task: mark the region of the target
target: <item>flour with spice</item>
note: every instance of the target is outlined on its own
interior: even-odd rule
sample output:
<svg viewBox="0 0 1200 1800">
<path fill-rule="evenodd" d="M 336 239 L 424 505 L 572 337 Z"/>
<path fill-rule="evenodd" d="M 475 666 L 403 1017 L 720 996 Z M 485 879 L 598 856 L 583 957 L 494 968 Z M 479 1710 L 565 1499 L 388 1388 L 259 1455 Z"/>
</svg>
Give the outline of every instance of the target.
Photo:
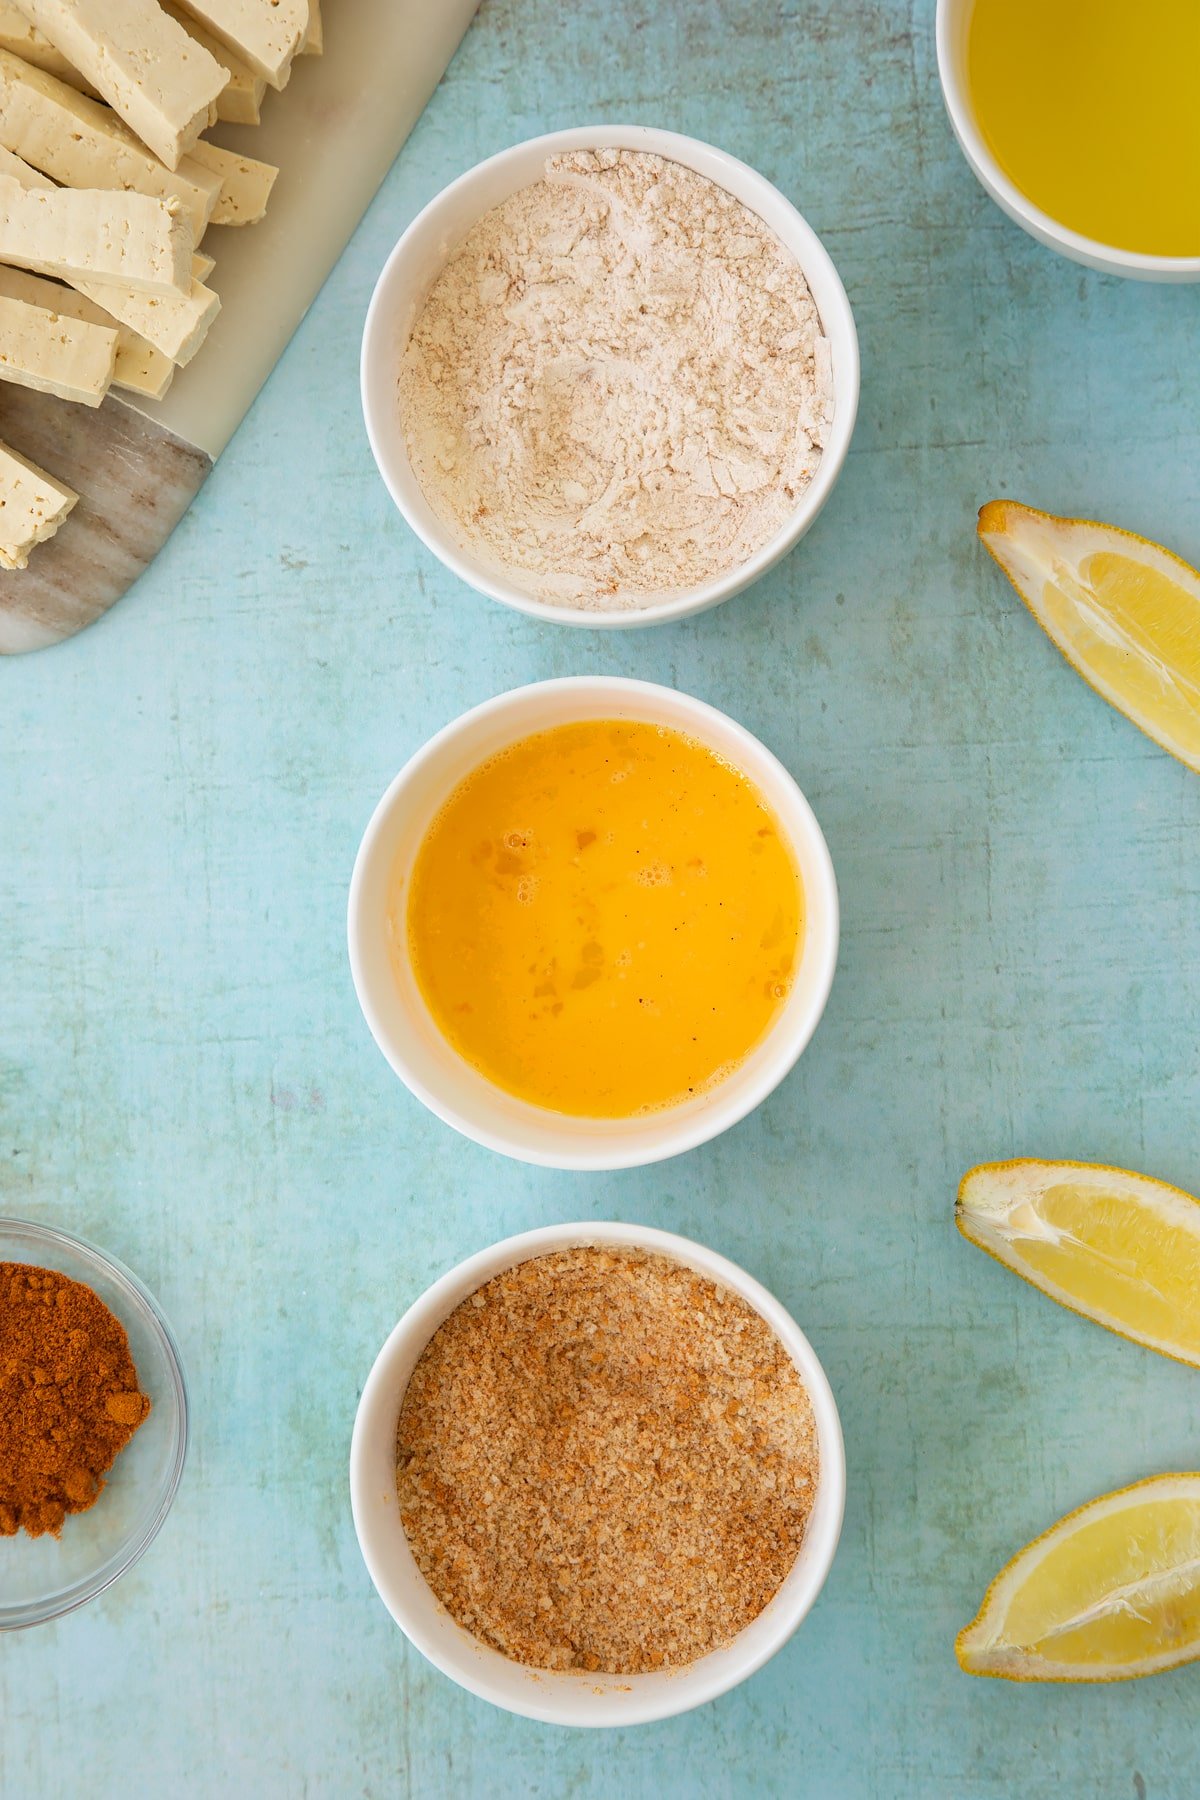
<svg viewBox="0 0 1200 1800">
<path fill-rule="evenodd" d="M 417 320 L 400 367 L 399 399 L 409 454 L 426 500 L 471 556 L 546 602 L 587 610 L 633 608 L 740 567 L 781 529 L 815 472 L 832 414 L 831 354 L 800 266 L 764 222 L 730 193 L 680 164 L 638 151 L 574 151 L 548 159 L 545 176 L 483 217 L 446 264 Z"/>
</svg>

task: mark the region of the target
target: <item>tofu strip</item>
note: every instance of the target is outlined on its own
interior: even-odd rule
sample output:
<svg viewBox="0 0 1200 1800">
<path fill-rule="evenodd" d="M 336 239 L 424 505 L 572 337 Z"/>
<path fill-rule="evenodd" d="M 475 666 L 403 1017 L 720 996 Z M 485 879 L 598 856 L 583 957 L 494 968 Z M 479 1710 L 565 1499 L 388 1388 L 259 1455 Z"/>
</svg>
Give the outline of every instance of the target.
<svg viewBox="0 0 1200 1800">
<path fill-rule="evenodd" d="M 309 25 L 307 34 L 298 52 L 301 55 L 323 55 L 323 28 L 321 12 L 321 0 L 309 0 Z"/>
<path fill-rule="evenodd" d="M 160 296 L 184 295 L 190 287 L 193 238 L 190 222 L 177 198 L 166 201 L 136 193 L 86 189 L 26 190 L 10 175 L 0 174 L 0 261 L 71 280 L 78 276 L 92 283 L 112 282 Z"/>
<path fill-rule="evenodd" d="M 0 296 L 55 311 L 64 316 L 116 330 L 117 337 L 115 361 L 111 385 L 152 398 L 161 398 L 169 388 L 176 366 L 152 345 L 75 289 L 18 268 L 0 264 Z"/>
<path fill-rule="evenodd" d="M 52 537 L 76 503 L 78 496 L 70 489 L 5 445 L 0 444 L 0 568 L 25 569 L 31 549 Z"/>
<path fill-rule="evenodd" d="M 187 294 L 169 299 L 142 293 L 116 283 L 97 284 L 80 277 L 69 277 L 70 285 L 115 320 L 146 340 L 175 366 L 182 366 L 197 352 L 220 308 L 220 298 L 193 275 Z M 21 159 L 0 148 L 0 188 L 6 178 L 31 191 L 56 193 L 48 178 L 23 163 Z M 207 258 L 193 258 L 193 264 L 210 262 Z"/>
<path fill-rule="evenodd" d="M 279 171 L 271 164 L 237 154 L 202 140 L 194 147 L 193 156 L 207 170 L 221 180 L 221 188 L 210 219 L 213 224 L 246 225 L 260 221 L 265 213 L 269 196 Z"/>
<path fill-rule="evenodd" d="M 177 197 L 187 209 L 197 242 L 201 237 L 221 193 L 221 176 L 186 157 L 175 172 L 164 167 L 108 107 L 89 99 L 62 82 L 0 49 L 0 145 L 66 186 L 135 191 L 166 199 Z"/>
<path fill-rule="evenodd" d="M 161 0 L 164 10 L 192 37 L 229 70 L 229 81 L 216 102 L 217 119 L 232 123 L 259 124 L 261 115 L 261 105 L 267 85 L 264 77 L 253 70 L 234 50 L 223 44 L 197 20 L 192 18 L 171 0 Z M 1 13 L 6 0 L 0 0 Z"/>
<path fill-rule="evenodd" d="M 17 56 L 27 63 L 44 70 L 71 86 L 94 95 L 95 91 L 85 79 L 49 41 L 30 23 L 13 0 L 0 0 L 0 47 Z"/>
<path fill-rule="evenodd" d="M 21 157 L 0 144 L 0 176 L 6 176 L 17 181 L 23 188 L 53 191 L 55 183 L 25 163 Z"/>
<path fill-rule="evenodd" d="M 92 407 L 99 407 L 112 381 L 118 343 L 116 329 L 80 320 L 22 300 L 0 296 L 0 379 Z"/>
<path fill-rule="evenodd" d="M 143 142 L 172 170 L 215 117 L 215 103 L 228 82 L 228 70 L 161 10 L 156 0 L 20 0 L 21 10 L 46 38 L 88 79 Z M 268 11 L 276 10 L 271 0 L 263 0 Z"/>
<path fill-rule="evenodd" d="M 104 286 L 77 279 L 72 283 L 78 290 L 155 347 L 177 367 L 185 366 L 198 351 L 220 309 L 219 295 L 194 279 L 187 294 L 169 297 L 151 295 L 115 285 Z"/>
<path fill-rule="evenodd" d="M 286 85 L 292 60 L 304 42 L 309 30 L 309 0 L 181 0 L 185 10 L 237 53 L 274 88 L 279 89 Z"/>
</svg>

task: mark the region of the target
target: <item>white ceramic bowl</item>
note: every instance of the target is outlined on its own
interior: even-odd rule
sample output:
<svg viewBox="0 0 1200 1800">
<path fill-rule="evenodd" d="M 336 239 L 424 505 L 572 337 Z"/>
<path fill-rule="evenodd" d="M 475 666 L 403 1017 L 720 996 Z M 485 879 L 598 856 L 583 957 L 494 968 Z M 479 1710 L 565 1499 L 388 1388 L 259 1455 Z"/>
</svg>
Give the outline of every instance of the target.
<svg viewBox="0 0 1200 1800">
<path fill-rule="evenodd" d="M 511 690 L 459 717 L 430 740 L 401 770 L 378 803 L 358 851 L 350 889 L 348 916 L 349 955 L 358 999 L 377 1044 L 410 1091 L 441 1119 L 481 1145 L 525 1161 L 565 1169 L 613 1169 L 648 1164 L 693 1148 L 737 1123 L 764 1099 L 792 1068 L 818 1025 L 832 982 L 838 949 L 838 898 L 831 858 L 814 814 L 788 771 L 756 738 L 721 712 L 673 689 L 617 677 L 571 677 Z M 450 794 L 480 764 L 513 741 L 571 720 L 635 718 L 674 727 L 705 743 L 750 778 L 773 809 L 796 859 L 805 897 L 805 933 L 791 990 L 763 1040 L 722 1083 L 685 1104 L 629 1119 L 582 1119 L 541 1108 L 505 1093 L 465 1061 L 445 1040 L 425 1004 L 399 935 L 395 967 L 387 907 L 397 872 L 409 868 L 425 832 Z"/>
<path fill-rule="evenodd" d="M 435 197 L 408 227 L 387 260 L 372 297 L 365 326 L 361 365 L 362 402 L 371 449 L 391 496 L 413 530 L 449 569 L 483 594 L 543 620 L 594 629 L 638 627 L 684 617 L 716 605 L 744 589 L 790 551 L 813 522 L 830 494 L 849 449 L 859 397 L 859 355 L 852 311 L 837 271 L 816 234 L 778 189 L 745 164 L 698 140 L 653 128 L 624 125 L 597 125 L 555 132 L 517 145 L 470 169 Z M 645 151 L 680 163 L 715 181 L 761 217 L 795 256 L 806 277 L 832 350 L 834 413 L 828 441 L 815 474 L 785 526 L 746 563 L 703 585 L 663 595 L 651 604 L 617 612 L 587 612 L 545 602 L 466 552 L 427 504 L 410 464 L 397 401 L 397 372 L 410 332 L 433 284 L 454 249 L 484 214 L 542 175 L 547 157 L 567 149 L 616 148 Z"/>
<path fill-rule="evenodd" d="M 1161 257 L 1126 251 L 1086 237 L 1061 224 L 1030 201 L 1003 171 L 987 144 L 974 115 L 967 78 L 967 50 L 970 21 L 976 0 L 937 0 L 936 41 L 939 74 L 947 112 L 958 143 L 978 180 L 1004 212 L 1039 242 L 1077 262 L 1097 270 L 1136 279 L 1167 282 L 1200 281 L 1200 257 Z M 1086 7 L 1080 6 L 1081 29 L 1085 29 Z"/>
<path fill-rule="evenodd" d="M 741 1268 L 700 1244 L 663 1231 L 617 1223 L 581 1223 L 538 1229 L 509 1238 L 460 1263 L 424 1292 L 393 1329 L 372 1367 L 359 1403 L 351 1445 L 350 1484 L 355 1529 L 370 1576 L 392 1617 L 423 1656 L 461 1686 L 500 1707 L 545 1722 L 574 1726 L 615 1727 L 648 1722 L 687 1711 L 714 1698 L 752 1675 L 787 1642 L 811 1608 L 832 1566 L 842 1525 L 847 1478 L 839 1413 L 827 1378 L 807 1338 L 778 1300 Z M 799 1556 L 777 1594 L 755 1621 L 723 1648 L 678 1671 L 630 1676 L 531 1670 L 504 1657 L 460 1627 L 440 1605 L 418 1569 L 399 1518 L 395 1482 L 397 1420 L 409 1377 L 428 1341 L 454 1309 L 487 1280 L 529 1258 L 582 1244 L 628 1245 L 660 1253 L 739 1294 L 772 1328 L 791 1357 L 811 1398 L 817 1431 L 820 1465 L 815 1503 Z"/>
</svg>

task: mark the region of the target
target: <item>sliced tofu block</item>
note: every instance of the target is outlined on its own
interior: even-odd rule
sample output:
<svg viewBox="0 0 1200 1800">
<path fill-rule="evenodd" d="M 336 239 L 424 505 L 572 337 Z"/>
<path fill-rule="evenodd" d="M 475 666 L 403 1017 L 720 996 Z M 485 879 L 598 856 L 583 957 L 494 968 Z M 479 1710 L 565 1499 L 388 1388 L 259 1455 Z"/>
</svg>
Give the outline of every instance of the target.
<svg viewBox="0 0 1200 1800">
<path fill-rule="evenodd" d="M 118 350 L 112 385 L 117 389 L 152 399 L 162 399 L 169 390 L 177 367 L 169 358 L 137 333 L 122 325 L 118 325 Z"/>
<path fill-rule="evenodd" d="M 210 218 L 222 187 L 219 175 L 185 157 L 176 171 L 166 169 L 108 107 L 86 97 L 49 74 L 29 66 L 0 48 L 0 144 L 66 186 L 136 191 L 164 198 L 177 197 L 187 209 L 198 241 Z"/>
<path fill-rule="evenodd" d="M 75 279 L 72 285 L 119 321 L 144 338 L 178 367 L 186 365 L 198 351 L 220 309 L 219 295 L 194 279 L 187 294 L 168 298 L 139 292 L 112 284 L 105 286 Z"/>
<path fill-rule="evenodd" d="M 123 325 L 146 341 L 175 366 L 182 366 L 196 353 L 221 307 L 218 296 L 203 285 L 196 269 L 211 267 L 212 259 L 199 255 L 192 258 L 192 282 L 188 293 L 175 301 L 141 293 L 115 283 L 92 284 L 81 278 L 71 278 L 70 285 L 101 309 L 112 321 Z M 52 182 L 19 158 L 0 148 L 0 186 L 6 176 L 28 190 L 56 192 Z"/>
<path fill-rule="evenodd" d="M 211 216 L 211 223 L 241 226 L 256 223 L 264 216 L 269 196 L 279 171 L 274 165 L 234 153 L 201 139 L 194 147 L 192 154 L 195 160 L 221 180 L 220 191 Z"/>
<path fill-rule="evenodd" d="M 0 145 L 0 177 L 6 176 L 17 181 L 21 187 L 53 191 L 55 184 L 49 179 L 28 165 L 18 156 Z"/>
<path fill-rule="evenodd" d="M 264 77 L 252 70 L 242 57 L 222 43 L 197 20 L 191 17 L 171 0 L 162 0 L 163 8 L 182 28 L 229 70 L 229 81 L 216 102 L 217 120 L 234 123 L 255 124 L 260 123 L 261 105 L 267 85 Z"/>
<path fill-rule="evenodd" d="M 0 173 L 0 260 L 72 281 L 78 276 L 90 282 L 110 282 L 162 296 L 185 295 L 190 287 L 193 235 L 190 222 L 178 199 L 162 200 L 137 193 L 87 189 L 27 189 L 13 175 Z"/>
<path fill-rule="evenodd" d="M 0 296 L 0 379 L 92 407 L 99 406 L 112 383 L 118 338 L 116 329 L 89 322 L 23 300 Z"/>
<path fill-rule="evenodd" d="M 95 91 L 85 79 L 24 15 L 13 0 L 0 0 L 0 47 L 36 67 L 43 69 L 71 86 L 94 95 Z"/>
<path fill-rule="evenodd" d="M 180 0 L 186 10 L 235 51 L 274 88 L 279 89 L 286 85 L 292 60 L 307 36 L 309 25 L 309 0 Z"/>
<path fill-rule="evenodd" d="M 29 552 L 37 545 L 52 537 L 76 503 L 78 496 L 70 489 L 7 446 L 0 443 L 0 566 L 10 569 L 24 569 L 28 563 Z"/>
<path fill-rule="evenodd" d="M 303 55 L 323 55 L 323 29 L 321 13 L 321 0 L 309 0 L 309 25 L 307 34 L 298 54 Z"/>
<path fill-rule="evenodd" d="M 24 14 L 98 90 L 140 139 L 172 170 L 215 116 L 215 102 L 228 83 L 228 70 L 162 11 L 155 0 L 20 0 Z"/>
<path fill-rule="evenodd" d="M 71 318 L 116 330 L 117 340 L 112 386 L 159 399 L 168 391 L 176 365 L 148 342 L 75 289 L 24 270 L 0 264 L 0 296 L 52 310 Z"/>
</svg>

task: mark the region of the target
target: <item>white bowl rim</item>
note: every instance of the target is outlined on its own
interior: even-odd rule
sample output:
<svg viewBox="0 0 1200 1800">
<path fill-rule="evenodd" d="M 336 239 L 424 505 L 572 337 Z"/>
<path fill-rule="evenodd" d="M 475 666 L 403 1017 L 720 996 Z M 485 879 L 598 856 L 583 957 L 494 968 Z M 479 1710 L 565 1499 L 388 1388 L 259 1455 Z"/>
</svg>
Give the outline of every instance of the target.
<svg viewBox="0 0 1200 1800">
<path fill-rule="evenodd" d="M 953 39 L 960 18 L 976 0 L 937 0 L 935 31 L 938 72 L 946 111 L 959 146 L 981 185 L 1012 220 L 1046 246 L 1099 271 L 1140 279 L 1183 282 L 1200 280 L 1200 257 L 1171 257 L 1124 250 L 1081 234 L 1058 221 L 1031 201 L 1003 171 L 981 134 L 963 79 Z"/>
<path fill-rule="evenodd" d="M 825 1584 L 836 1554 L 844 1518 L 846 1491 L 845 1447 L 837 1403 L 823 1366 L 798 1323 L 772 1292 L 739 1265 L 697 1241 L 657 1228 L 615 1221 L 585 1221 L 541 1227 L 510 1236 L 462 1260 L 425 1289 L 399 1319 L 376 1356 L 361 1395 L 354 1422 L 349 1463 L 349 1482 L 355 1531 L 369 1575 L 389 1614 L 415 1648 L 445 1676 L 489 1703 L 541 1722 L 586 1727 L 638 1725 L 674 1716 L 711 1701 L 752 1676 L 786 1644 L 807 1615 Z M 419 1344 L 418 1355 L 460 1300 L 502 1270 L 553 1250 L 589 1244 L 645 1248 L 693 1269 L 743 1297 L 771 1327 L 793 1360 L 813 1406 L 820 1456 L 817 1493 L 826 1495 L 820 1520 L 811 1520 L 803 1543 L 811 1558 L 810 1580 L 768 1603 L 759 1620 L 778 1612 L 756 1653 L 738 1659 L 736 1669 L 707 1680 L 696 1675 L 708 1657 L 673 1673 L 679 1701 L 670 1694 L 638 1701 L 637 1677 L 620 1678 L 635 1685 L 599 1718 L 587 1680 L 572 1680 L 576 1701 L 552 1699 L 553 1672 L 530 1670 L 528 1704 L 499 1697 L 486 1677 L 451 1663 L 409 1609 L 391 1576 L 388 1549 L 399 1526 L 396 1514 L 388 1514 L 386 1527 L 370 1502 L 365 1468 L 371 1439 L 395 1401 L 388 1397 L 392 1366 Z M 398 1408 L 386 1426 L 394 1441 Z M 479 1643 L 461 1626 L 462 1637 L 475 1649 Z"/>
<path fill-rule="evenodd" d="M 550 1169 L 604 1172 L 647 1166 L 686 1153 L 722 1134 L 748 1116 L 783 1082 L 807 1047 L 824 1014 L 836 971 L 840 938 L 840 913 L 836 877 L 829 849 L 813 809 L 789 770 L 752 732 L 718 708 L 678 689 L 630 677 L 588 675 L 551 678 L 506 690 L 450 720 L 413 753 L 387 787 L 372 812 L 355 858 L 347 906 L 347 941 L 354 988 L 371 1035 L 395 1074 L 430 1112 L 465 1137 L 497 1153 Z M 360 945 L 365 934 L 363 892 L 369 863 L 400 793 L 450 742 L 476 722 L 547 690 L 567 695 L 599 692 L 616 700 L 667 696 L 688 708 L 699 741 L 707 742 L 703 726 L 712 719 L 774 773 L 790 791 L 807 835 L 813 866 L 803 876 L 806 898 L 820 887 L 820 901 L 830 924 L 819 949 L 810 1005 L 755 1082 L 734 1098 L 739 1066 L 707 1096 L 704 1109 L 691 1114 L 651 1148 L 621 1143 L 614 1131 L 607 1149 L 591 1151 L 521 1145 L 479 1123 L 430 1087 L 412 1063 L 395 1053 L 375 999 Z M 785 1018 L 781 1013 L 759 1043 L 769 1044 Z M 789 828 L 787 841 L 795 853 L 797 839 Z M 657 1115 L 669 1123 L 673 1108 Z M 743 772 L 754 782 L 754 771 L 742 764 Z M 514 742 L 527 732 L 515 731 Z"/>
<path fill-rule="evenodd" d="M 360 357 L 361 404 L 372 454 L 393 503 L 425 546 L 466 585 L 494 600 L 549 623 L 594 630 L 639 628 L 673 621 L 716 607 L 751 585 L 793 549 L 823 509 L 843 467 L 851 443 L 860 396 L 860 359 L 853 313 L 838 271 L 820 238 L 784 193 L 752 166 L 703 140 L 651 126 L 603 122 L 545 133 L 510 146 L 468 169 L 431 198 L 406 228 L 385 261 L 368 305 Z M 697 153 L 766 195 L 789 214 L 789 224 L 803 250 L 789 244 L 807 279 L 818 268 L 844 341 L 834 373 L 834 405 L 829 436 L 812 479 L 781 529 L 746 562 L 663 602 L 615 612 L 586 611 L 539 600 L 516 584 L 470 560 L 439 521 L 436 529 L 414 515 L 388 473 L 388 445 L 398 442 L 394 410 L 377 390 L 372 373 L 377 345 L 391 320 L 386 294 L 394 271 L 407 255 L 412 239 L 435 212 L 505 164 L 537 151 L 545 157 L 569 149 L 611 147 L 644 150 L 694 168 Z M 830 337 L 835 323 L 822 313 L 822 327 Z"/>
<path fill-rule="evenodd" d="M 116 1256 L 79 1235 L 61 1228 L 14 1215 L 0 1216 L 0 1234 L 9 1231 L 28 1235 L 34 1245 L 39 1242 L 82 1255 L 83 1261 L 93 1260 L 139 1303 L 162 1341 L 180 1421 L 172 1461 L 157 1509 L 126 1550 L 110 1558 L 97 1572 L 74 1582 L 48 1607 L 26 1606 L 0 1619 L 0 1631 L 22 1630 L 63 1617 L 101 1595 L 141 1559 L 159 1533 L 174 1502 L 185 1466 L 190 1430 L 188 1395 L 181 1355 L 174 1334 L 157 1301 L 136 1274 Z"/>
</svg>

